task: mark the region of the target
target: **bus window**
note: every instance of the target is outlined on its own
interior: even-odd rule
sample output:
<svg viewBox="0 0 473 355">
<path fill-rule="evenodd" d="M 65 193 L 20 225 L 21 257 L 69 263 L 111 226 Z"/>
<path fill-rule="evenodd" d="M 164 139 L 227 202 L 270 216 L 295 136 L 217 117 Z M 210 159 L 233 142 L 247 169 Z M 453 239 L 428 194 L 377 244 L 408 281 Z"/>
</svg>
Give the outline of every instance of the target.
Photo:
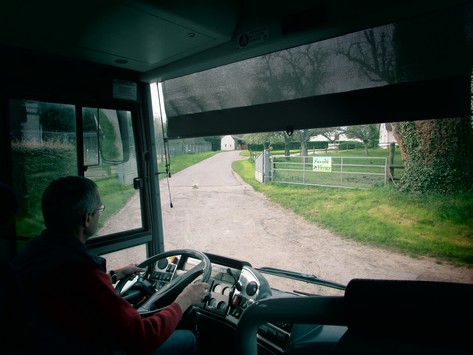
<svg viewBox="0 0 473 355">
<path fill-rule="evenodd" d="M 88 127 L 89 132 L 84 129 L 84 161 L 92 162 L 83 174 L 97 183 L 101 192 L 102 200 L 106 208 L 103 214 L 103 227 L 98 230 L 97 237 L 132 229 L 142 228 L 141 213 L 139 191 L 134 189 L 133 180 L 138 176 L 136 156 L 132 142 L 134 142 L 131 112 L 93 108 L 83 108 L 84 127 Z M 106 223 L 109 216 L 123 214 L 118 219 L 123 223 Z M 128 218 L 131 204 L 136 218 Z M 95 138 L 89 142 L 85 140 L 89 136 Z M 97 141 L 95 137 L 95 132 L 97 132 Z"/>
<path fill-rule="evenodd" d="M 17 219 L 17 235 L 28 238 L 40 233 L 44 227 L 41 210 L 41 195 L 47 185 L 54 179 L 67 175 L 80 175 L 82 170 L 85 176 L 95 181 L 99 187 L 103 203 L 106 207 L 101 221 L 102 225 L 94 238 L 143 227 L 139 190 L 134 190 L 134 180 L 138 175 L 131 112 L 98 108 L 82 108 L 81 123 L 82 135 L 76 126 L 77 118 L 77 106 L 69 104 L 44 102 L 32 100 L 12 99 L 9 103 L 11 130 L 10 135 L 11 139 L 12 161 L 14 187 L 19 197 L 20 207 Z M 123 223 L 108 223 L 109 217 L 129 213 L 127 206 L 132 202 L 135 219 L 124 216 L 118 219 Z"/>
<path fill-rule="evenodd" d="M 74 105 L 52 103 L 29 100 L 10 100 L 10 107 L 12 166 L 14 188 L 18 195 L 20 207 L 17 219 L 17 234 L 26 237 L 30 237 L 37 234 L 44 228 L 41 211 L 41 195 L 44 189 L 50 181 L 64 175 L 77 174 L 76 133 L 76 114 Z"/>
<path fill-rule="evenodd" d="M 107 260 L 107 269 L 112 270 L 121 267 L 128 264 L 135 264 L 142 261 L 146 260 L 148 258 L 147 253 L 146 244 L 142 244 L 136 246 L 123 249 L 118 251 L 100 255 Z"/>
</svg>

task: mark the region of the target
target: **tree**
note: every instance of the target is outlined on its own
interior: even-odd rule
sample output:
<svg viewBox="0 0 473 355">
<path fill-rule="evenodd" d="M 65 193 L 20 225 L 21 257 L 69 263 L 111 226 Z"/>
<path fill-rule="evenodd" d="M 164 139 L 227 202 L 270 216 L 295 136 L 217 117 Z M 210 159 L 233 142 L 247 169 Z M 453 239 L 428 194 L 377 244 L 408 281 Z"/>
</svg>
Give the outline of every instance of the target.
<svg viewBox="0 0 473 355">
<path fill-rule="evenodd" d="M 473 130 L 470 117 L 451 118 L 409 122 L 402 122 L 402 116 L 399 122 L 392 123 L 393 131 L 401 151 L 405 167 L 405 171 L 399 185 L 400 190 L 417 194 L 434 192 L 446 194 L 473 190 L 473 163 L 466 149 L 473 147 Z M 430 26 L 424 26 L 418 21 L 415 23 L 399 24 L 394 27 L 367 30 L 362 32 L 358 41 L 354 41 L 346 48 L 339 49 L 337 53 L 344 56 L 358 68 L 360 74 L 373 81 L 389 84 L 407 81 L 421 73 L 429 73 L 433 76 L 448 61 L 447 57 L 455 53 L 454 45 L 447 40 L 439 44 L 439 39 L 449 38 L 440 33 L 446 29 L 439 25 L 434 29 Z M 463 33 L 454 34 L 455 38 L 463 38 Z M 411 38 L 413 33 L 417 34 L 417 38 Z M 439 31 L 438 36 L 431 32 Z M 416 26 L 415 32 L 410 26 Z"/>
<path fill-rule="evenodd" d="M 267 102 L 287 100 L 303 97 L 307 95 L 316 95 L 324 85 L 327 75 L 326 67 L 328 59 L 328 51 L 314 43 L 265 55 L 261 57 L 258 71 L 260 80 L 257 80 L 258 84 L 253 91 L 255 96 L 261 101 Z M 316 131 L 309 129 L 295 129 L 292 136 L 283 131 L 279 132 L 279 136 L 284 140 L 285 146 L 285 153 L 288 157 L 291 143 L 294 139 L 299 140 L 301 147 L 301 155 L 307 156 L 307 144 Z"/>
<path fill-rule="evenodd" d="M 339 135 L 343 133 L 345 133 L 346 127 L 330 127 L 326 128 L 318 129 L 314 130 L 315 135 L 320 135 L 326 138 L 330 143 L 334 143 L 339 140 Z"/>
<path fill-rule="evenodd" d="M 362 141 L 364 145 L 365 155 L 368 156 L 368 148 L 370 145 L 373 146 L 379 141 L 379 124 L 370 124 L 366 125 L 362 125 L 352 126 L 347 127 L 345 131 L 346 135 L 350 138 L 354 138 L 358 139 Z"/>
<path fill-rule="evenodd" d="M 282 142 L 282 137 L 280 133 L 281 132 L 266 132 L 264 133 L 259 133 L 247 134 L 243 136 L 243 138 L 247 144 L 252 145 L 262 145 L 265 149 L 269 149 L 270 146 L 275 143 L 279 143 Z"/>
<path fill-rule="evenodd" d="M 221 149 L 220 145 L 221 143 L 222 136 L 208 136 L 204 138 L 205 141 L 211 143 L 212 151 L 217 151 Z"/>
<path fill-rule="evenodd" d="M 290 152 L 292 143 L 293 142 L 293 138 L 292 134 L 289 134 L 285 132 L 279 132 L 279 133 L 282 137 L 284 141 L 285 152 L 285 156 L 288 157 L 290 156 Z"/>
<path fill-rule="evenodd" d="M 402 151 L 405 168 L 405 173 L 399 184 L 400 190 L 416 193 L 423 193 L 432 191 L 444 194 L 449 194 L 464 191 L 472 191 L 473 171 L 473 162 L 471 155 L 472 144 L 465 145 L 465 142 L 473 142 L 472 126 L 469 119 L 457 118 L 407 122 L 400 122 L 395 125 L 395 134 L 402 147 Z"/>
<path fill-rule="evenodd" d="M 294 135 L 295 134 L 297 139 L 299 140 L 301 149 L 300 151 L 300 155 L 303 156 L 307 156 L 308 154 L 308 150 L 307 145 L 310 140 L 311 137 L 317 134 L 317 130 L 305 129 L 303 130 L 298 130 L 294 131 Z"/>
<path fill-rule="evenodd" d="M 393 126 L 396 139 L 402 144 L 401 151 L 404 158 L 405 173 L 400 182 L 400 190 L 421 194 L 431 191 L 443 194 L 448 194 L 466 191 L 473 191 L 473 163 L 470 152 L 473 145 L 473 129 L 470 117 L 454 117 L 441 119 L 412 122 L 398 122 Z M 455 69 L 445 63 L 452 63 L 452 58 L 463 58 L 458 49 L 463 47 L 463 43 L 470 40 L 465 33 L 461 24 L 465 21 L 462 14 L 452 13 L 444 14 L 433 27 L 422 21 L 401 24 L 396 27 L 393 33 L 396 54 L 396 74 L 399 81 L 405 81 L 422 73 L 430 76 L 445 75 L 444 71 Z M 457 25 L 451 26 L 442 26 L 443 21 Z M 471 62 L 463 69 L 470 71 Z M 455 62 L 458 66 L 461 60 Z M 417 35 L 411 39 L 413 33 Z M 415 25 L 415 31 L 411 30 Z"/>
</svg>

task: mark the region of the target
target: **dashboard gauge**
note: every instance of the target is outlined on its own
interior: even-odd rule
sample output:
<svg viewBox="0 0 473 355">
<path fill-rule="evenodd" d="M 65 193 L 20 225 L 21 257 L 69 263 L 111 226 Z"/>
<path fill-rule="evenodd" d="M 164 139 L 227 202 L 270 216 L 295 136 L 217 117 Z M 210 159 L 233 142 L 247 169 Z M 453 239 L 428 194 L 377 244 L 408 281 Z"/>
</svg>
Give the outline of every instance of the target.
<svg viewBox="0 0 473 355">
<path fill-rule="evenodd" d="M 252 296 L 257 292 L 258 286 L 256 282 L 254 281 L 250 281 L 252 282 L 249 282 L 246 288 L 246 291 L 247 295 Z"/>
<path fill-rule="evenodd" d="M 217 304 L 217 302 L 215 298 L 211 298 L 208 302 L 208 307 L 212 308 L 216 308 Z"/>
<path fill-rule="evenodd" d="M 225 287 L 223 290 L 222 294 L 226 296 L 230 296 L 232 290 L 231 287 Z"/>
<path fill-rule="evenodd" d="M 213 291 L 216 293 L 221 294 L 223 289 L 223 288 L 220 284 L 216 284 L 218 285 L 215 285 Z"/>
<path fill-rule="evenodd" d="M 218 305 L 218 309 L 224 311 L 226 308 L 226 303 L 222 301 L 223 302 L 219 302 Z"/>
</svg>

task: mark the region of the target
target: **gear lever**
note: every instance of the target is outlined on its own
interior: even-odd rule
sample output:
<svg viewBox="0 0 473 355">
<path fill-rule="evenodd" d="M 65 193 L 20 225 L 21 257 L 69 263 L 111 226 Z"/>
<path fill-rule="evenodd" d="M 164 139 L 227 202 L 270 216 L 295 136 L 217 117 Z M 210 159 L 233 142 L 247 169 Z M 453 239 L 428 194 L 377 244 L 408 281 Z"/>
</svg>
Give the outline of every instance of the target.
<svg viewBox="0 0 473 355">
<path fill-rule="evenodd" d="M 235 286 L 238 291 L 241 291 L 242 289 L 242 285 L 241 283 L 235 276 L 232 272 L 230 268 L 227 268 L 227 273 L 229 273 L 233 278 L 235 282 L 234 283 Z"/>
</svg>

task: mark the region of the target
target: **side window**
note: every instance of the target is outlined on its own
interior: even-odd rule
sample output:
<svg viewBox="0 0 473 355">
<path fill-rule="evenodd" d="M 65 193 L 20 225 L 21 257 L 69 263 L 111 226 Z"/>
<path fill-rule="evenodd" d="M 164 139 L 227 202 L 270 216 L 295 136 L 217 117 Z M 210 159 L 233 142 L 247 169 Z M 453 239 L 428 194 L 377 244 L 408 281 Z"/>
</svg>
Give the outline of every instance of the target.
<svg viewBox="0 0 473 355">
<path fill-rule="evenodd" d="M 17 193 L 20 204 L 16 228 L 18 236 L 31 237 L 40 233 L 44 227 L 41 209 L 41 195 L 47 185 L 53 180 L 62 176 L 79 174 L 79 167 L 83 166 L 85 176 L 94 180 L 99 187 L 103 202 L 106 207 L 101 219 L 97 237 L 143 227 L 139 189 L 135 190 L 133 186 L 134 178 L 138 177 L 131 112 L 96 108 L 81 108 L 81 130 L 76 125 L 78 112 L 75 105 L 13 99 L 9 101 L 10 131 L 14 188 Z"/>
<path fill-rule="evenodd" d="M 14 187 L 19 199 L 20 207 L 17 219 L 17 235 L 27 237 L 35 236 L 44 228 L 41 210 L 41 194 L 50 181 L 64 175 L 77 174 L 76 131 L 76 116 L 75 107 L 71 105 L 24 100 L 9 100 L 9 112 L 11 127 L 12 168 Z"/>
</svg>

